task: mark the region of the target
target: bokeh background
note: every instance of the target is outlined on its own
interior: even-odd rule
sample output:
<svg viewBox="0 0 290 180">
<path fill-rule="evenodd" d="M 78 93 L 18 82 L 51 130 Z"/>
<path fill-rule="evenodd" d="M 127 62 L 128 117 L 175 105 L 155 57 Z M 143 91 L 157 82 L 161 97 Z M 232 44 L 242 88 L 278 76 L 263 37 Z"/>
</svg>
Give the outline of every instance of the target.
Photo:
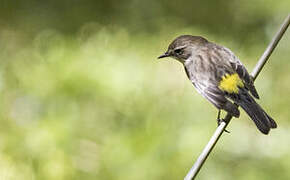
<svg viewBox="0 0 290 180">
<path fill-rule="evenodd" d="M 197 93 L 187 78 L 181 64 L 173 60 L 157 61 L 156 57 L 165 51 L 169 43 L 177 36 L 183 34 L 203 35 L 210 40 L 228 47 L 243 61 L 250 72 L 289 11 L 290 7 L 290 0 L 255 0 L 224 0 L 218 1 L 200 0 L 176 1 L 104 0 L 52 0 L 48 1 L 26 0 L 0 0 L 0 179 L 7 180 L 93 179 L 104 180 L 174 180 L 183 178 L 209 139 L 216 127 L 216 109 Z M 231 134 L 224 134 L 200 173 L 198 179 L 233 180 L 254 180 L 290 179 L 290 95 L 290 65 L 289 61 L 290 35 L 289 29 L 257 80 L 256 85 L 261 97 L 260 104 L 278 121 L 278 129 L 271 131 L 269 136 L 261 135 L 243 111 L 240 119 L 233 119 L 228 128 Z"/>
</svg>

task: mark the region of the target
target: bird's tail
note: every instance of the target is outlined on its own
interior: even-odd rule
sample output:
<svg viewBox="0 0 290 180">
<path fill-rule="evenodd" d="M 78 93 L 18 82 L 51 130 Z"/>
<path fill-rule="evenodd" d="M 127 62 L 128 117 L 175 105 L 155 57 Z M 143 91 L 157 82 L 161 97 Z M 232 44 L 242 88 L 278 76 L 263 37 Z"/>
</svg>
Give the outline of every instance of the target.
<svg viewBox="0 0 290 180">
<path fill-rule="evenodd" d="M 270 130 L 270 129 L 278 127 L 275 121 L 262 109 L 260 105 L 255 102 L 255 101 L 249 94 L 246 90 L 242 89 L 240 89 L 239 95 L 241 96 L 238 98 L 234 98 L 235 102 L 244 109 L 254 122 L 259 130 L 264 134 L 268 134 Z"/>
</svg>

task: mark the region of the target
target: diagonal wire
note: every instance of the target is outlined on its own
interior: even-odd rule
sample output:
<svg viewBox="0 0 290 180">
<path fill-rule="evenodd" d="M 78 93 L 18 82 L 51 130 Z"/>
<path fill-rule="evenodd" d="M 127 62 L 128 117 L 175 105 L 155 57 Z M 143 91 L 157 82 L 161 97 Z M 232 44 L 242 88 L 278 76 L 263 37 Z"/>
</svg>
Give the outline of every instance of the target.
<svg viewBox="0 0 290 180">
<path fill-rule="evenodd" d="M 196 161 L 184 179 L 185 180 L 191 180 L 195 179 L 196 176 L 200 170 L 209 155 L 217 142 L 227 126 L 232 118 L 232 116 L 228 113 L 224 119 L 217 128 L 213 135 Z M 290 14 L 288 14 L 288 15 L 283 23 L 280 28 L 276 35 L 275 35 L 263 54 L 260 58 L 251 74 L 254 80 L 256 79 L 272 53 L 280 40 L 287 29 L 290 23 Z"/>
</svg>

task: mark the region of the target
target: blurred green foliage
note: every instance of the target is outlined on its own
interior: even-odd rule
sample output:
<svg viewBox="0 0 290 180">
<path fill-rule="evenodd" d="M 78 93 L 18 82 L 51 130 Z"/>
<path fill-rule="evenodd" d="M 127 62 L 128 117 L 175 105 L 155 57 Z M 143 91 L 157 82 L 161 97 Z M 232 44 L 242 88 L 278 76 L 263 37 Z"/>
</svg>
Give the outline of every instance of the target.
<svg viewBox="0 0 290 180">
<path fill-rule="evenodd" d="M 121 1 L 109 0 L 105 1 L 81 0 L 46 1 L 26 0 L 0 0 L 0 7 L 0 175 L 0 179 L 14 180 L 47 179 L 153 180 L 166 179 L 182 179 L 197 157 L 215 129 L 216 109 L 199 95 L 187 79 L 181 64 L 173 60 L 157 61 L 156 57 L 166 50 L 167 46 L 177 35 L 186 34 L 202 35 L 233 50 L 250 71 L 289 11 L 290 1 L 286 0 L 274 1 L 227 0 L 217 1 L 147 1 L 127 0 Z M 290 36 L 288 31 L 257 80 L 256 85 L 261 97 L 260 104 L 276 119 L 279 127 L 267 136 L 260 134 L 254 125 L 243 112 L 240 119 L 234 119 L 228 128 L 232 133 L 224 135 L 199 175 L 199 179 L 215 179 L 219 180 L 242 179 L 290 179 L 290 127 L 289 120 L 290 92 L 289 59 Z"/>
</svg>

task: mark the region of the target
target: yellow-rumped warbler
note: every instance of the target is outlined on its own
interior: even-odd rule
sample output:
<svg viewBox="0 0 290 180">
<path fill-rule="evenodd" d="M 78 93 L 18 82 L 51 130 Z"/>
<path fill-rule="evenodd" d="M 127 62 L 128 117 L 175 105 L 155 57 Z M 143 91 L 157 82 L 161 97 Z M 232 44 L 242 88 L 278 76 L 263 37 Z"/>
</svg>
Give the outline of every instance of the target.
<svg viewBox="0 0 290 180">
<path fill-rule="evenodd" d="M 220 110 L 223 109 L 235 117 L 239 117 L 240 113 L 237 107 L 234 103 L 242 107 L 251 118 L 262 133 L 268 134 L 271 128 L 275 128 L 278 126 L 273 119 L 257 104 L 252 96 L 258 99 L 260 98 L 254 86 L 252 78 L 246 69 L 237 57 L 229 49 L 211 42 L 200 36 L 183 35 L 176 38 L 169 46 L 167 51 L 162 55 L 158 57 L 158 59 L 168 57 L 172 57 L 183 64 L 187 75 L 199 93 L 219 109 L 218 116 L 218 123 L 220 120 Z"/>
</svg>

